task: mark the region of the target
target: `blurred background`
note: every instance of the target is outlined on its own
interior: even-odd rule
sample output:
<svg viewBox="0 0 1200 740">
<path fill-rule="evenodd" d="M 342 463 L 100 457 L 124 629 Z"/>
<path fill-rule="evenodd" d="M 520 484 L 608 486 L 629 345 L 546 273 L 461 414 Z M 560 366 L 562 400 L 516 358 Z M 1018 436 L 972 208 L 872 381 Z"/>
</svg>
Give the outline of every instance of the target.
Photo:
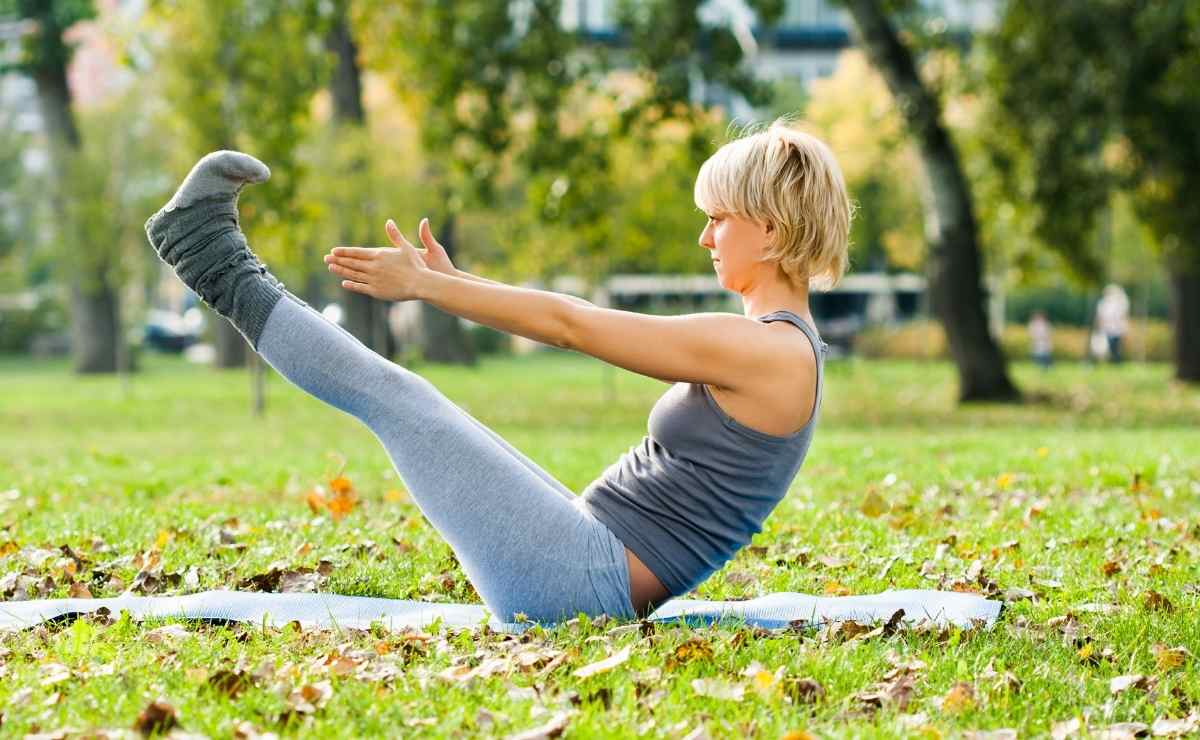
<svg viewBox="0 0 1200 740">
<path fill-rule="evenodd" d="M 1200 383 L 1200 44 L 1200 4 L 1190 0 L 871 0 L 497 0 L 474 2 L 360 0 L 0 0 L 0 351 L 9 369 L 68 362 L 76 373 L 136 375 L 152 352 L 229 369 L 255 363 L 240 335 L 205 307 L 154 257 L 141 229 L 198 157 L 220 147 L 249 151 L 272 167 L 272 180 L 242 194 L 243 226 L 255 250 L 288 287 L 376 350 L 399 361 L 474 364 L 481 354 L 548 350 L 414 303 L 388 305 L 340 290 L 320 259 L 335 244 L 384 245 L 383 221 L 393 217 L 411 238 L 424 215 L 461 269 L 504 281 L 573 293 L 613 307 L 659 313 L 742 309 L 736 296 L 721 290 L 697 237 L 705 220 L 691 201 L 695 171 L 736 126 L 787 114 L 832 145 L 857 203 L 851 272 L 839 287 L 812 297 L 819 328 L 841 356 L 950 361 L 956 370 L 958 400 L 1018 399 L 1009 363 L 1034 361 L 1048 372 L 1068 363 L 1165 363 L 1179 382 Z"/>
</svg>

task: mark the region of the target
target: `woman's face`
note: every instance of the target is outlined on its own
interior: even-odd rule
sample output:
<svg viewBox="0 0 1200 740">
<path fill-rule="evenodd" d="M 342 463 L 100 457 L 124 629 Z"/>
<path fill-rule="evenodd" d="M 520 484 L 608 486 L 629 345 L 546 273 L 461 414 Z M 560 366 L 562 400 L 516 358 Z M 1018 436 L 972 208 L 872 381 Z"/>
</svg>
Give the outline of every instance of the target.
<svg viewBox="0 0 1200 740">
<path fill-rule="evenodd" d="M 761 260 L 772 230 L 769 226 L 735 215 L 716 213 L 709 213 L 707 222 L 699 238 L 699 244 L 709 250 L 718 279 L 724 288 L 739 292 L 743 288 L 747 289 L 754 283 L 754 278 L 765 270 L 772 270 L 771 266 Z"/>
</svg>

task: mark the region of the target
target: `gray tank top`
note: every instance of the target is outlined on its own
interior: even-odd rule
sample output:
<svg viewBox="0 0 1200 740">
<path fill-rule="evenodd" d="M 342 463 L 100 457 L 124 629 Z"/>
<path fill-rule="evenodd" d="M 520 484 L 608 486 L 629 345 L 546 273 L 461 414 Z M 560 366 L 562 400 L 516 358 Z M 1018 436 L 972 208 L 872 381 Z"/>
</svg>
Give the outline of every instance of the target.
<svg viewBox="0 0 1200 740">
<path fill-rule="evenodd" d="M 817 370 L 816 395 L 812 417 L 804 427 L 788 436 L 771 435 L 745 426 L 723 411 L 704 384 L 677 382 L 657 400 L 648 418 L 648 434 L 581 493 L 583 505 L 656 575 L 673 597 L 689 592 L 721 567 L 757 533 L 768 515 L 785 495 L 809 449 L 821 402 L 824 358 L 828 348 L 806 322 L 791 311 L 776 311 L 757 319 L 764 322 L 785 320 L 799 328 L 814 346 Z"/>
</svg>

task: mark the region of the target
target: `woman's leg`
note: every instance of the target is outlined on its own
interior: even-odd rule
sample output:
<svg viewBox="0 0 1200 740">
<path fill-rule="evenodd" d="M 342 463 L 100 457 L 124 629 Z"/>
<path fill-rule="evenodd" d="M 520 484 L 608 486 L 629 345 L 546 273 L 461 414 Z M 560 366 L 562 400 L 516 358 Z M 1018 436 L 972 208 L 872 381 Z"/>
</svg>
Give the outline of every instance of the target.
<svg viewBox="0 0 1200 740">
<path fill-rule="evenodd" d="M 465 417 L 478 427 L 480 431 L 487 435 L 492 439 L 511 456 L 531 471 L 552 488 L 567 499 L 578 504 L 580 503 L 579 497 L 567 487 L 526 455 L 506 441 L 502 437 L 452 401 L 446 397 L 446 403 L 450 403 Z M 334 324 L 347 338 L 359 345 L 365 347 L 360 340 L 343 327 Z M 311 306 L 289 292 L 285 292 L 287 296 L 312 311 L 317 312 Z"/>
<path fill-rule="evenodd" d="M 249 250 L 237 223 L 236 197 L 244 183 L 262 181 L 270 174 L 260 162 L 240 153 L 219 152 L 200 161 L 168 205 L 147 222 L 147 235 L 159 254 L 199 296 L 229 319 L 271 365 L 297 386 L 363 421 L 380 439 L 419 508 L 452 547 L 466 573 L 490 609 L 502 620 L 510 621 L 518 611 L 537 621 L 552 622 L 581 612 L 631 617 L 628 570 L 623 546 L 608 529 L 582 509 L 570 492 L 545 480 L 550 477 L 439 393 L 428 381 L 380 357 L 299 300 L 280 300 L 289 295 Z"/>
<path fill-rule="evenodd" d="M 453 548 L 466 574 L 489 607 L 504 621 L 521 611 L 537 621 L 556 621 L 581 611 L 631 617 L 624 547 L 606 528 L 514 456 L 425 379 L 371 352 L 312 310 L 291 301 L 280 301 L 271 313 L 259 341 L 258 352 L 287 379 L 305 391 L 363 421 L 382 442 L 417 506 Z"/>
</svg>

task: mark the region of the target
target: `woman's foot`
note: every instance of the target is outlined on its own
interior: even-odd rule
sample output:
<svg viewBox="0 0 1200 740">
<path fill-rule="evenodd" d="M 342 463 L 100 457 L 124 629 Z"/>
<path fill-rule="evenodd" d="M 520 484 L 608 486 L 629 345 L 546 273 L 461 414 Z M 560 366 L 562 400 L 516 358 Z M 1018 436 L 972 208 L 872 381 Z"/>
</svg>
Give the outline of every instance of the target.
<svg viewBox="0 0 1200 740">
<path fill-rule="evenodd" d="M 171 266 L 182 281 L 204 301 L 232 323 L 255 347 L 269 313 L 284 292 L 283 286 L 249 248 L 239 227 L 237 197 L 244 185 L 265 181 L 271 175 L 267 166 L 250 155 L 232 151 L 219 151 L 208 154 L 196 164 L 168 203 L 144 224 L 148 239 L 162 261 Z"/>
</svg>

